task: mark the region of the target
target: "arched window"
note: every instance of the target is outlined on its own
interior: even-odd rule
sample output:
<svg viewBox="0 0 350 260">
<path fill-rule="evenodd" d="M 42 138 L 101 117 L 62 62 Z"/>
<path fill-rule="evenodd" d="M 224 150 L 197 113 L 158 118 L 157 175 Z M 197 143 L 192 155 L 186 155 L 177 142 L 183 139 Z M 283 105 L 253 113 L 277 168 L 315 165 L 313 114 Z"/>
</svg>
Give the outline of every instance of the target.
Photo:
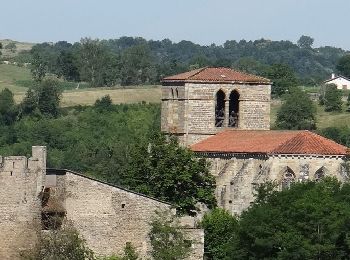
<svg viewBox="0 0 350 260">
<path fill-rule="evenodd" d="M 225 116 L 225 93 L 221 90 L 220 90 L 216 93 L 216 97 L 215 114 L 215 126 L 218 127 L 223 127 Z"/>
<path fill-rule="evenodd" d="M 171 89 L 171 98 L 174 99 L 174 91 L 175 90 Z"/>
<path fill-rule="evenodd" d="M 314 176 L 314 180 L 317 182 L 324 178 L 325 176 L 325 170 L 323 166 L 321 168 L 316 171 Z"/>
<path fill-rule="evenodd" d="M 179 97 L 179 93 L 177 87 L 176 89 L 176 96 L 177 100 Z"/>
<path fill-rule="evenodd" d="M 229 108 L 229 119 L 228 126 L 231 127 L 238 127 L 239 113 L 239 96 L 240 96 L 237 90 L 233 90 L 230 95 Z"/>
<path fill-rule="evenodd" d="M 295 175 L 292 169 L 287 166 L 284 172 L 284 173 L 282 181 L 282 190 L 285 189 L 289 189 L 291 185 L 295 182 Z"/>
</svg>

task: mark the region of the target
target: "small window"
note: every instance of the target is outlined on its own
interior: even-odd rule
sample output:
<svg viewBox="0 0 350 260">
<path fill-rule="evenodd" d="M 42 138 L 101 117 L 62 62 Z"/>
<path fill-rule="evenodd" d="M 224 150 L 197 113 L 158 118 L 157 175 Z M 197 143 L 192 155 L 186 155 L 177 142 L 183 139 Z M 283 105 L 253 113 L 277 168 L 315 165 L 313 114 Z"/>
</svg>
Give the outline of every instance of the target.
<svg viewBox="0 0 350 260">
<path fill-rule="evenodd" d="M 179 92 L 177 88 L 176 89 L 176 97 L 178 100 L 179 96 Z"/>
<path fill-rule="evenodd" d="M 124 203 L 122 203 L 121 206 L 123 209 L 125 208 L 126 204 Z"/>
</svg>

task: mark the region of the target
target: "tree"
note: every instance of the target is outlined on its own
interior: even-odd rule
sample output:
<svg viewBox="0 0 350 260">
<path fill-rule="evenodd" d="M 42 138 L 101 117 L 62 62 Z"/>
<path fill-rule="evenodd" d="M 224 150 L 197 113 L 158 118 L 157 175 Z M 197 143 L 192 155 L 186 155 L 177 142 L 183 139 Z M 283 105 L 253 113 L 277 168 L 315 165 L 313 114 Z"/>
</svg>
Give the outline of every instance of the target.
<svg viewBox="0 0 350 260">
<path fill-rule="evenodd" d="M 110 86 L 115 84 L 118 76 L 118 69 L 117 56 L 109 51 L 98 39 L 94 40 L 87 38 L 83 38 L 80 43 L 80 47 L 78 52 L 79 72 L 81 79 L 86 81 L 90 83 L 94 87 L 98 87 L 106 85 Z"/>
<path fill-rule="evenodd" d="M 94 105 L 95 108 L 102 111 L 109 110 L 111 110 L 113 107 L 112 100 L 110 96 L 111 95 L 106 95 L 101 98 L 102 99 L 97 99 Z"/>
<path fill-rule="evenodd" d="M 43 81 L 37 86 L 36 91 L 37 93 L 38 107 L 41 113 L 45 115 L 49 115 L 55 117 L 57 117 L 59 113 L 59 105 L 62 93 L 62 90 L 59 88 L 58 83 L 56 80 L 48 79 Z"/>
<path fill-rule="evenodd" d="M 311 49 L 314 42 L 314 39 L 309 36 L 302 35 L 297 42 L 297 43 L 300 48 L 304 48 Z"/>
<path fill-rule="evenodd" d="M 41 82 L 44 78 L 48 70 L 48 64 L 47 60 L 42 57 L 38 52 L 34 52 L 32 55 L 32 62 L 30 66 L 30 68 L 33 80 L 37 82 Z"/>
<path fill-rule="evenodd" d="M 41 238 L 37 244 L 37 247 L 30 251 L 26 251 L 21 253 L 23 259 L 28 260 L 95 260 L 93 253 L 86 245 L 84 240 L 80 236 L 78 232 L 75 228 L 69 225 L 62 229 L 52 230 L 48 233 L 41 237 Z"/>
<path fill-rule="evenodd" d="M 29 115 L 31 114 L 37 109 L 38 105 L 38 98 L 37 94 L 35 90 L 31 88 L 30 87 L 27 91 L 25 96 L 20 105 L 20 114 L 23 115 Z"/>
<path fill-rule="evenodd" d="M 205 214 L 201 223 L 201 227 L 204 229 L 205 235 L 205 253 L 206 259 L 233 259 L 234 257 L 233 252 L 235 247 L 235 243 L 237 243 L 238 221 L 237 219 L 224 209 L 217 208 L 212 211 Z"/>
<path fill-rule="evenodd" d="M 326 112 L 333 111 L 341 111 L 342 109 L 342 91 L 337 89 L 337 86 L 334 84 L 327 84 L 325 93 L 324 98 L 324 102 L 325 110 Z"/>
<path fill-rule="evenodd" d="M 350 245 L 349 241 L 350 233 L 350 207 L 348 201 L 348 197 L 350 194 L 350 185 L 346 183 L 341 184 L 338 180 L 326 178 L 318 182 L 314 182 L 296 183 L 288 189 L 281 191 L 271 191 L 266 200 L 252 204 L 252 205 L 247 211 L 243 212 L 240 218 L 238 236 L 239 243 L 235 244 L 234 252 L 235 256 L 231 259 L 347 259 L 350 253 Z"/>
<path fill-rule="evenodd" d="M 15 120 L 17 115 L 17 107 L 14 100 L 13 93 L 8 89 L 6 88 L 0 92 L 0 125 L 8 125 L 12 124 Z"/>
<path fill-rule="evenodd" d="M 285 96 L 285 100 L 280 108 L 277 113 L 276 126 L 281 129 L 316 129 L 316 108 L 311 100 L 307 94 L 298 88 L 294 88 Z"/>
<path fill-rule="evenodd" d="M 350 55 L 345 55 L 339 59 L 336 66 L 337 71 L 344 76 L 350 78 Z"/>
<path fill-rule="evenodd" d="M 131 153 L 131 163 L 127 171 L 126 176 L 122 177 L 123 184 L 137 191 L 174 204 L 177 208 L 177 212 L 181 214 L 185 213 L 191 215 L 195 215 L 197 210 L 196 203 L 205 203 L 209 208 L 213 208 L 216 204 L 214 193 L 215 185 L 214 177 L 210 173 L 208 169 L 208 163 L 203 159 L 196 158 L 194 154 L 187 148 L 179 146 L 177 140 L 171 136 L 168 140 L 165 135 L 156 133 L 149 143 L 141 144 L 134 149 Z"/>
<path fill-rule="evenodd" d="M 191 251 L 191 245 L 192 241 L 188 240 L 180 226 L 178 221 L 173 214 L 169 211 L 164 211 L 160 212 L 156 212 L 155 216 L 151 222 L 151 229 L 149 235 L 150 242 L 152 247 L 151 254 L 154 260 L 177 260 L 186 259 Z"/>
<path fill-rule="evenodd" d="M 284 94 L 292 89 L 292 88 L 297 86 L 297 79 L 294 74 L 293 70 L 287 65 L 283 64 L 275 64 L 271 66 L 270 66 L 265 73 L 268 78 L 273 82 L 271 92 L 272 90 L 272 95 L 276 97 L 280 97 Z"/>
<path fill-rule="evenodd" d="M 7 46 L 6 44 L 4 48 L 9 50 L 14 53 L 16 51 L 17 47 L 15 42 L 11 42 L 7 44 Z"/>
<path fill-rule="evenodd" d="M 152 63 L 152 61 L 150 53 L 150 49 L 145 44 L 134 46 L 129 48 L 124 51 L 121 56 L 121 85 L 137 85 L 143 83 L 154 83 L 157 76 L 156 72 L 155 67 Z"/>
</svg>

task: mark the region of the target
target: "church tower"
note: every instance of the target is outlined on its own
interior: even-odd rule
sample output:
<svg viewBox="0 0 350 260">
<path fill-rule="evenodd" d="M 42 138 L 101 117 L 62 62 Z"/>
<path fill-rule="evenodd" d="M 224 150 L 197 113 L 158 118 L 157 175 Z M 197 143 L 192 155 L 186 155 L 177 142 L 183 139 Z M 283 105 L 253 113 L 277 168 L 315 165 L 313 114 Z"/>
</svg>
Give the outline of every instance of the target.
<svg viewBox="0 0 350 260">
<path fill-rule="evenodd" d="M 189 146 L 217 133 L 227 129 L 246 130 L 270 130 L 270 107 L 271 83 L 268 79 L 240 72 L 227 68 L 202 68 L 199 69 L 164 78 L 162 82 L 162 103 L 161 128 L 163 132 L 178 136 L 181 144 Z"/>
</svg>

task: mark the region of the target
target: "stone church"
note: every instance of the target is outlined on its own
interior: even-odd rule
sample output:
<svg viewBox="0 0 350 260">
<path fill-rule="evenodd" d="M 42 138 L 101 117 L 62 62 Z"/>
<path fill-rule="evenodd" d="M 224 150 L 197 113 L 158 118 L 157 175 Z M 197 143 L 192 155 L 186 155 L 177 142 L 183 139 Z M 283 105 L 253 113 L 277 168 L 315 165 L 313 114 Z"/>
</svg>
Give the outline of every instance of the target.
<svg viewBox="0 0 350 260">
<path fill-rule="evenodd" d="M 202 68 L 195 70 L 164 78 L 162 82 L 162 115 L 161 128 L 163 132 L 177 136 L 181 144 L 190 147 L 198 156 L 207 158 L 211 163 L 211 172 L 216 178 L 216 196 L 219 206 L 226 209 L 233 214 L 239 214 L 248 207 L 254 198 L 254 186 L 267 181 L 277 181 L 280 189 L 287 188 L 294 182 L 306 180 L 318 180 L 326 176 L 333 176 L 342 181 L 347 181 L 349 177 L 344 165 L 347 153 L 347 148 L 328 139 L 309 131 L 288 131 L 270 130 L 270 117 L 271 83 L 268 79 L 240 72 L 227 68 Z"/>
</svg>

